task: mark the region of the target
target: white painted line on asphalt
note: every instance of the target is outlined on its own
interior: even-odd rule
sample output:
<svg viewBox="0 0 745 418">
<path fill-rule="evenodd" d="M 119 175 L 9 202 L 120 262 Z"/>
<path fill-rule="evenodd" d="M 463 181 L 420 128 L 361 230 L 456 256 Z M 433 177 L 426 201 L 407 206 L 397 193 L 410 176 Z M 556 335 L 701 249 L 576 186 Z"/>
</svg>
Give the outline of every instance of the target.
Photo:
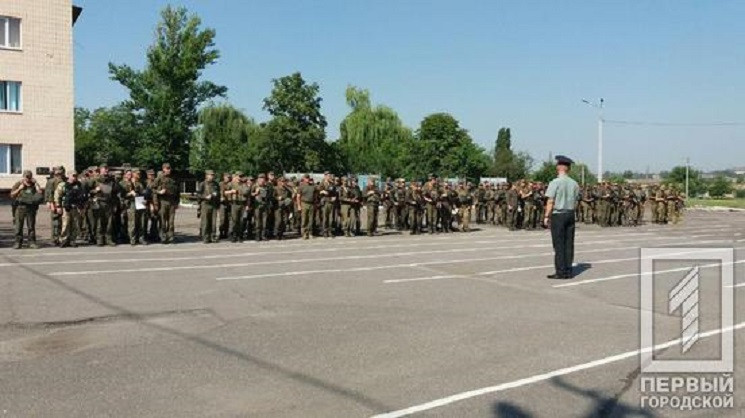
<svg viewBox="0 0 745 418">
<path fill-rule="evenodd" d="M 609 281 L 632 277 L 638 277 L 640 273 L 630 273 L 628 274 L 623 274 L 593 279 L 589 279 L 573 282 L 553 285 L 554 288 L 572 287 L 596 283 Z M 718 267 L 722 265 L 735 265 L 745 263 L 745 260 L 740 260 L 730 263 L 712 263 L 699 266 L 700 269 Z M 677 268 L 655 271 L 654 274 L 664 274 L 690 270 L 691 266 Z M 699 253 L 699 251 L 691 252 L 671 253 L 670 255 L 681 255 L 693 253 Z M 743 249 L 744 247 L 738 247 L 737 249 Z"/>
<path fill-rule="evenodd" d="M 393 283 L 414 282 L 419 281 L 440 280 L 445 279 L 458 278 L 467 277 L 463 275 L 441 275 L 439 276 L 434 276 L 414 278 L 400 279 L 396 279 L 386 280 L 382 282 L 388 284 Z"/>
<path fill-rule="evenodd" d="M 179 261 L 221 259 L 274 254 L 266 252 L 230 252 L 224 251 L 220 254 L 213 255 L 149 258 L 102 259 L 90 258 L 75 258 L 71 260 L 58 260 L 25 262 L 9 263 L 0 263 L 0 267 L 51 265 L 82 264 L 123 263 L 133 263 Z M 336 247 L 317 247 L 294 250 L 284 250 L 276 254 L 280 255 L 310 253 L 322 252 L 327 253 L 334 251 L 351 250 L 357 250 L 364 251 L 376 249 L 406 248 L 411 247 L 410 242 L 396 245 L 391 244 L 359 247 L 350 246 Z M 480 247 L 469 250 L 475 251 L 493 249 L 515 249 L 548 247 L 552 244 L 544 244 L 498 247 Z M 635 237 L 627 239 L 618 239 L 589 242 L 580 245 L 597 244 L 636 241 Z M 467 244 L 493 244 L 497 241 L 476 240 L 478 241 L 468 241 Z M 442 245 L 439 241 L 438 243 L 419 243 L 417 247 L 423 246 Z M 668 237 L 650 237 L 654 240 L 665 239 L 673 239 Z M 697 235 L 696 237 L 712 236 L 716 234 Z M 460 248 L 461 251 L 470 251 L 466 248 Z M 427 252 L 435 252 L 439 250 L 431 250 Z M 540 240 L 546 242 L 545 238 Z"/>
<path fill-rule="evenodd" d="M 224 268 L 245 267 L 262 265 L 293 264 L 311 262 L 372 259 L 391 257 L 459 253 L 457 252 L 476 252 L 480 251 L 547 247 L 551 244 L 535 244 L 527 246 L 494 247 L 460 248 L 441 250 L 432 250 L 360 255 L 319 258 L 287 259 L 227 264 L 159 267 L 107 270 L 85 271 L 65 271 L 48 273 L 53 276 L 66 276 L 123 273 L 147 272 Z M 625 241 L 623 240 L 605 240 L 587 243 L 583 245 L 611 244 Z M 658 240 L 669 240 L 677 238 L 663 237 L 645 238 L 645 241 Z M 535 255 L 531 254 L 519 256 L 505 256 L 504 259 L 515 258 L 522 258 Z M 446 262 L 461 262 L 470 260 L 450 260 Z M 618 248 L 610 247 L 602 251 L 611 251 Z M 491 257 L 475 260 L 492 260 L 496 258 Z M 638 246 L 621 248 L 638 248 Z M 189 259 L 199 259 L 197 256 Z M 710 235 L 694 236 L 701 237 Z M 638 241 L 634 239 L 628 241 Z"/>
<path fill-rule="evenodd" d="M 638 356 L 642 353 L 653 352 L 681 344 L 682 338 L 678 338 L 664 343 L 629 351 L 569 367 L 559 369 L 509 382 L 459 393 L 396 411 L 376 415 L 372 418 L 397 418 L 427 411 L 469 399 L 546 381 L 558 377 L 618 362 Z M 735 325 L 721 329 L 710 330 L 699 334 L 699 338 L 707 338 L 739 330 L 745 327 L 745 321 Z"/>
<path fill-rule="evenodd" d="M 491 257 L 423 262 L 367 267 L 359 269 L 353 268 L 351 269 L 347 268 L 316 270 L 309 270 L 286 272 L 257 274 L 227 277 L 219 277 L 215 280 L 221 281 L 228 280 L 243 280 L 276 277 L 281 277 L 327 273 L 347 272 L 356 271 L 370 271 L 397 268 L 414 268 L 424 266 L 447 264 L 455 264 L 471 262 L 504 260 L 515 259 L 520 259 L 543 256 L 552 256 L 554 252 L 544 252 L 519 255 L 512 255 Z M 540 269 L 552 268 L 553 264 L 548 265 L 521 267 L 471 274 L 474 275 L 494 275 L 502 273 Z M 637 246 L 628 246 L 626 247 L 615 247 L 578 251 L 577 254 L 593 253 L 626 250 L 635 250 L 640 248 Z M 634 261 L 638 259 L 638 257 L 633 257 L 629 258 L 605 260 L 607 262 Z M 721 242 L 716 240 L 710 241 L 702 241 L 702 243 Z M 392 257 L 388 254 L 383 257 Z"/>
<path fill-rule="evenodd" d="M 449 234 L 410 236 L 406 234 L 388 238 L 384 237 L 376 237 L 370 240 L 363 238 L 346 241 L 346 238 L 339 237 L 330 240 L 318 238 L 310 241 L 296 240 L 284 241 L 280 243 L 273 241 L 258 243 L 251 241 L 239 244 L 223 241 L 226 245 L 219 244 L 206 246 L 200 243 L 183 243 L 173 247 L 163 248 L 157 244 L 137 247 L 127 250 L 110 250 L 106 248 L 100 249 L 94 246 L 86 246 L 75 249 L 62 249 L 52 248 L 30 254 L 7 253 L 14 258 L 47 258 L 53 256 L 61 256 L 68 257 L 72 254 L 80 254 L 85 253 L 88 257 L 91 253 L 98 254 L 130 254 L 135 255 L 165 253 L 194 252 L 201 252 L 249 249 L 253 251 L 260 250 L 267 250 L 328 244 L 334 242 L 346 242 L 344 248 L 373 249 L 379 247 L 386 247 L 381 242 L 396 242 L 408 244 L 424 241 L 426 242 L 417 245 L 441 245 L 443 240 L 449 243 L 464 241 L 471 242 L 475 239 L 482 241 L 515 241 L 517 236 L 522 241 L 544 240 L 548 238 L 548 231 L 539 230 L 526 232 L 522 231 L 511 232 L 501 229 L 493 229 L 478 233 L 474 236 L 457 233 Z M 662 227 L 656 230 L 638 230 L 638 232 L 627 232 L 618 228 L 604 229 L 598 229 L 584 232 L 580 229 L 577 233 L 577 239 L 590 238 L 604 238 L 658 235 L 655 231 L 673 231 L 668 227 Z M 724 224 L 721 229 L 713 229 L 709 227 L 697 226 L 685 229 L 676 229 L 675 232 L 695 233 L 704 232 L 709 233 L 730 231 L 732 227 Z"/>
<path fill-rule="evenodd" d="M 734 288 L 738 288 L 745 287 L 745 283 L 741 283 L 739 284 L 737 284 L 730 287 Z"/>
</svg>

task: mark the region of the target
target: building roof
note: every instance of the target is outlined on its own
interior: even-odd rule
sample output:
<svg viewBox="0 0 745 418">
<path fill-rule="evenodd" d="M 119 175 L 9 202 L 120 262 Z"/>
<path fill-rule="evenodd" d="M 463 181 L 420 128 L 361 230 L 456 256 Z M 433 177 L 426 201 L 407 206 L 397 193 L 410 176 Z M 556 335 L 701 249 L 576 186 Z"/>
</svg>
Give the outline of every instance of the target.
<svg viewBox="0 0 745 418">
<path fill-rule="evenodd" d="M 73 25 L 75 24 L 78 18 L 82 12 L 82 7 L 76 6 L 72 6 L 72 19 Z"/>
</svg>

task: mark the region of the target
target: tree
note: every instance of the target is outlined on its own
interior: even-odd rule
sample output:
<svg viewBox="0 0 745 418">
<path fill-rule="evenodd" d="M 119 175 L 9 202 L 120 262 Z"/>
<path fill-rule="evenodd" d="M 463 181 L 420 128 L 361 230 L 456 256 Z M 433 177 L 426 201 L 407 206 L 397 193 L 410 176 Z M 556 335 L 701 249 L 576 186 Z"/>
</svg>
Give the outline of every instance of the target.
<svg viewBox="0 0 745 418">
<path fill-rule="evenodd" d="M 430 173 L 445 177 L 458 176 L 462 177 L 477 178 L 484 174 L 488 168 L 488 158 L 482 149 L 475 144 L 466 130 L 461 128 L 458 121 L 451 115 L 446 113 L 438 113 L 427 116 L 423 119 L 413 141 L 408 170 L 408 176 L 421 178 Z"/>
<path fill-rule="evenodd" d="M 201 104 L 211 99 L 226 95 L 227 88 L 208 81 L 200 81 L 203 69 L 216 62 L 220 55 L 214 44 L 215 31 L 211 29 L 202 29 L 200 17 L 188 14 L 185 8 L 167 6 L 161 13 L 161 21 L 157 26 L 154 42 L 148 50 L 146 67 L 141 72 L 126 65 L 108 64 L 111 77 L 128 89 L 130 98 L 123 104 L 137 116 L 140 129 L 132 147 L 135 161 L 139 164 L 156 166 L 168 160 L 176 169 L 185 170 L 189 161 L 189 148 L 193 128 L 198 122 L 198 109 Z"/>
<path fill-rule="evenodd" d="M 635 178 L 634 177 L 634 173 L 630 170 L 626 170 L 622 173 L 622 177 L 627 180 Z"/>
<path fill-rule="evenodd" d="M 329 145 L 325 140 L 326 119 L 321 112 L 322 99 L 319 95 L 319 87 L 317 83 L 307 84 L 299 72 L 273 80 L 273 88 L 270 96 L 264 99 L 264 109 L 272 115 L 272 120 L 267 123 L 263 134 L 257 144 L 257 165 L 264 167 L 272 165 L 272 169 L 279 169 L 285 172 L 292 171 L 316 171 L 329 164 L 332 153 Z"/>
<path fill-rule="evenodd" d="M 75 108 L 75 143 L 76 167 L 81 170 L 90 166 L 105 163 L 113 165 L 120 165 L 126 162 L 132 162 L 131 157 L 132 139 L 138 135 L 138 128 L 135 116 L 125 107 L 120 105 L 110 108 L 100 108 L 91 113 L 88 109 Z"/>
<path fill-rule="evenodd" d="M 512 181 L 525 178 L 529 175 L 529 171 L 533 164 L 533 159 L 528 153 L 520 152 L 516 154 L 512 149 L 511 134 L 510 128 L 503 127 L 499 129 L 493 152 L 491 174 L 498 177 L 505 177 Z"/>
<path fill-rule="evenodd" d="M 686 178 L 686 166 L 677 166 L 663 175 L 663 180 L 664 184 L 673 186 L 679 190 L 685 190 Z M 688 171 L 689 195 L 696 196 L 705 192 L 706 190 L 706 186 L 701 178 L 701 172 L 690 167 Z"/>
<path fill-rule="evenodd" d="M 728 194 L 732 193 L 732 185 L 730 181 L 723 175 L 719 175 L 712 181 L 708 188 L 709 193 L 712 198 L 721 198 Z"/>
<path fill-rule="evenodd" d="M 190 149 L 190 166 L 193 171 L 200 171 L 211 169 L 221 172 L 250 171 L 254 168 L 250 145 L 253 141 L 257 141 L 260 134 L 260 127 L 251 119 L 239 110 L 226 104 L 208 106 L 199 111 L 199 124 L 194 134 Z"/>
<path fill-rule="evenodd" d="M 349 86 L 346 91 L 346 99 L 351 111 L 340 124 L 340 139 L 336 143 L 347 168 L 354 173 L 371 173 L 380 174 L 386 177 L 401 175 L 405 168 L 407 153 L 411 146 L 412 136 L 411 130 L 404 126 L 396 112 L 385 106 L 380 105 L 372 107 L 368 91 Z"/>
<path fill-rule="evenodd" d="M 579 183 L 581 187 L 582 183 L 583 170 L 584 168 L 584 184 L 589 185 L 597 183 L 597 178 L 589 169 L 586 164 L 579 162 L 575 162 L 572 166 L 569 172 L 569 176 Z M 533 173 L 532 178 L 535 181 L 541 181 L 539 182 L 547 183 L 557 177 L 556 163 L 548 160 L 543 162 L 540 168 Z"/>
</svg>

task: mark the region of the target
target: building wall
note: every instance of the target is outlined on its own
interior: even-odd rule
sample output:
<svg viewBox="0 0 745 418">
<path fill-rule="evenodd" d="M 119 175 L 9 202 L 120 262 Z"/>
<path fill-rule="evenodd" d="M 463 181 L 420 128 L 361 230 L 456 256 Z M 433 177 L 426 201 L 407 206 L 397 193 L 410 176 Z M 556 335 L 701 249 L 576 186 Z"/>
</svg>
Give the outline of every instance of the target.
<svg viewBox="0 0 745 418">
<path fill-rule="evenodd" d="M 74 113 L 72 0 L 1 0 L 0 5 L 0 15 L 21 18 L 21 51 L 0 48 L 0 80 L 22 82 L 22 114 L 0 112 L 0 144 L 22 144 L 22 168 L 36 172 L 37 167 L 49 167 L 62 164 L 67 168 L 74 168 Z M 0 175 L 0 189 L 10 188 L 22 175 Z"/>
</svg>

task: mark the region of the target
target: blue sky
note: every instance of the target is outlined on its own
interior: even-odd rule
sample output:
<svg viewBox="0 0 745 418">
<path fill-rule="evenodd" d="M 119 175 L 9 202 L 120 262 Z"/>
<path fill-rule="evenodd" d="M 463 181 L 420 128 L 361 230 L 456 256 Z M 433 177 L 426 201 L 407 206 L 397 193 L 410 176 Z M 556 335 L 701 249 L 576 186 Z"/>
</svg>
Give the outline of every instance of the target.
<svg viewBox="0 0 745 418">
<path fill-rule="evenodd" d="M 500 126 L 512 128 L 514 149 L 528 151 L 539 161 L 552 152 L 566 154 L 597 169 L 597 113 L 580 100 L 605 98 L 607 119 L 678 123 L 739 122 L 737 126 L 642 126 L 606 125 L 604 161 L 605 170 L 665 170 L 690 158 L 693 165 L 704 170 L 745 165 L 745 1 L 627 0 L 608 1 L 388 0 L 263 1 L 217 0 L 168 1 L 154 0 L 75 0 L 84 10 L 75 28 L 76 105 L 92 108 L 113 105 L 126 98 L 126 91 L 108 78 L 107 63 L 111 61 L 141 67 L 162 7 L 167 4 L 184 5 L 217 31 L 216 43 L 223 56 L 204 76 L 229 88 L 228 101 L 259 121 L 269 118 L 261 109 L 262 99 L 270 93 L 271 79 L 297 71 L 320 85 L 324 111 L 329 123 L 328 138 L 337 139 L 339 123 L 348 112 L 343 93 L 348 83 L 371 90 L 373 101 L 393 107 L 408 126 L 415 128 L 428 113 L 444 111 L 454 115 L 482 147 L 491 148 Z"/>
</svg>

